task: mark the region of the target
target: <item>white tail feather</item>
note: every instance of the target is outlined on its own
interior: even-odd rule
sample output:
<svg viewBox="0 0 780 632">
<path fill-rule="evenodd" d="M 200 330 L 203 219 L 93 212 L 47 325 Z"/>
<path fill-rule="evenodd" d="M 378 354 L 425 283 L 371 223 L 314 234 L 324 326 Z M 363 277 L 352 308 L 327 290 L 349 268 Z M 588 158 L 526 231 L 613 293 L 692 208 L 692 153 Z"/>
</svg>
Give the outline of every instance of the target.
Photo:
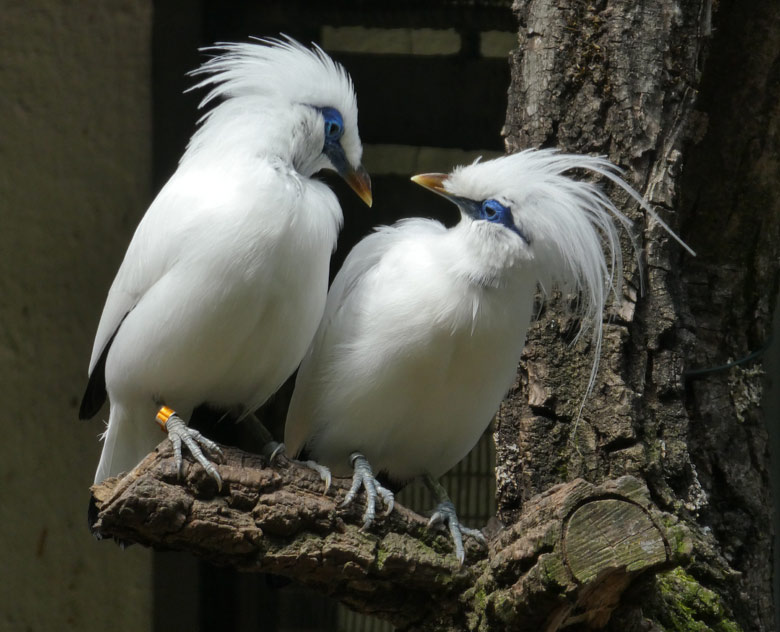
<svg viewBox="0 0 780 632">
<path fill-rule="evenodd" d="M 152 418 L 142 420 L 134 419 L 121 407 L 112 404 L 108 426 L 103 438 L 104 443 L 95 477 L 96 484 L 111 476 L 130 471 L 150 452 L 154 449 L 164 437 Z"/>
</svg>

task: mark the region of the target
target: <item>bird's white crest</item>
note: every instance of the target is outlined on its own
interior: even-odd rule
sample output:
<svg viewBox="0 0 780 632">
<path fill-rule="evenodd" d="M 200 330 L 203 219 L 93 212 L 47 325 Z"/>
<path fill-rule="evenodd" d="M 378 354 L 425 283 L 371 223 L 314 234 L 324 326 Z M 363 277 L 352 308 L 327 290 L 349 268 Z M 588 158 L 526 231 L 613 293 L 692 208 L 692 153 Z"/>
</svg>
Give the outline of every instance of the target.
<svg viewBox="0 0 780 632">
<path fill-rule="evenodd" d="M 621 178 L 622 171 L 606 158 L 562 153 L 552 149 L 531 149 L 485 162 L 478 161 L 455 169 L 444 184 L 445 189 L 455 195 L 475 200 L 496 199 L 510 207 L 516 224 L 528 237 L 540 285 L 545 293 L 554 286 L 572 290 L 579 295 L 578 311 L 583 320 L 577 338 L 591 325 L 593 329 L 592 338 L 594 359 L 585 397 L 591 392 L 595 381 L 601 350 L 603 331 L 602 315 L 610 292 L 619 300 L 622 289 L 622 252 L 617 225 L 622 225 L 629 234 L 640 265 L 638 247 L 632 231 L 632 222 L 614 204 L 601 188 L 594 183 L 572 178 L 564 174 L 572 170 L 585 170 L 604 177 L 625 191 L 691 254 L 695 254 L 657 215 L 634 189 Z"/>
<path fill-rule="evenodd" d="M 225 99 L 222 104 L 209 111 L 201 118 L 202 130 L 211 119 L 220 118 L 220 109 L 231 107 L 231 102 L 247 98 L 267 100 L 278 107 L 302 104 L 314 107 L 329 107 L 337 109 L 343 118 L 345 132 L 340 142 L 348 158 L 355 166 L 360 163 L 362 147 L 358 131 L 358 111 L 355 90 L 350 76 L 343 66 L 331 58 L 315 43 L 311 49 L 284 35 L 283 38 L 252 38 L 252 42 L 238 43 L 221 43 L 201 49 L 205 52 L 219 53 L 191 72 L 191 76 L 205 76 L 189 90 L 211 88 L 200 104 L 201 108 L 219 99 Z M 185 157 L 192 153 L 200 140 L 201 133 L 196 133 L 192 138 Z M 222 126 L 234 116 L 228 109 L 221 118 Z"/>
<path fill-rule="evenodd" d="M 212 87 L 201 103 L 201 108 L 219 97 L 256 96 L 267 96 L 276 99 L 286 99 L 290 102 L 335 107 L 345 111 L 356 109 L 356 98 L 351 78 L 344 68 L 332 59 L 315 43 L 310 50 L 288 36 L 283 39 L 271 38 L 255 38 L 249 43 L 221 43 L 201 50 L 208 51 L 222 51 L 220 55 L 214 57 L 192 72 L 193 76 L 208 75 L 191 89 Z"/>
</svg>

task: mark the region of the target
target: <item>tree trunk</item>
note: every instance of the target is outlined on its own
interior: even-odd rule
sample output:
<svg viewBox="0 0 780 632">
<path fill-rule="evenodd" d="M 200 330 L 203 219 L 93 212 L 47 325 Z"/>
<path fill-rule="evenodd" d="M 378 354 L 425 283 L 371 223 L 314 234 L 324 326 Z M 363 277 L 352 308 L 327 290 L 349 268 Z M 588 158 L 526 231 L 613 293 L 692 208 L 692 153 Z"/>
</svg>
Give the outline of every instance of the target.
<svg viewBox="0 0 780 632">
<path fill-rule="evenodd" d="M 695 369 L 723 365 L 765 346 L 770 334 L 778 280 L 777 252 L 780 181 L 780 4 L 775 1 L 719 2 L 714 16 L 712 2 L 663 0 L 572 2 L 542 0 L 516 3 L 522 46 L 515 56 L 506 131 L 509 150 L 542 145 L 603 154 L 627 169 L 630 180 L 699 254 L 691 259 L 659 228 L 635 213 L 633 217 L 644 230 L 643 293 L 639 294 L 640 273 L 631 261 L 625 270 L 630 289 L 615 308 L 607 330 L 597 384 L 577 422 L 578 408 L 587 378 L 587 353 L 566 343 L 571 324 L 553 302 L 529 336 L 515 391 L 502 407 L 496 434 L 499 514 L 511 524 L 529 499 L 560 480 L 579 476 L 596 483 L 628 473 L 644 481 L 656 506 L 677 516 L 693 535 L 695 561 L 684 569 L 636 581 L 612 618 L 613 630 L 641 630 L 649 621 L 663 629 L 695 629 L 694 620 L 720 630 L 729 619 L 745 630 L 767 630 L 775 627 L 771 595 L 772 505 L 769 493 L 767 435 L 760 409 L 762 378 L 760 365 L 746 364 L 719 371 L 699 372 Z M 712 599 L 694 598 L 695 589 L 711 591 Z"/>
<path fill-rule="evenodd" d="M 604 154 L 627 170 L 626 177 L 699 254 L 693 259 L 617 190 L 609 191 L 636 222 L 642 262 L 626 258 L 626 293 L 611 309 L 596 386 L 579 414 L 590 371 L 591 350 L 569 343 L 576 326 L 562 305 L 572 297 L 552 297 L 530 333 L 515 387 L 500 410 L 496 432 L 499 517 L 504 526 L 490 525 L 488 552 L 470 542 L 465 566 L 458 568 L 446 536 L 426 531 L 424 519 L 400 507 L 364 534 L 357 510 L 337 507 L 346 489 L 339 480 L 326 497 L 312 474 L 288 463 L 269 469 L 261 458 L 226 448 L 222 491 L 195 465 L 178 481 L 165 442 L 130 474 L 94 487 L 99 533 L 156 547 L 188 550 L 217 563 L 289 576 L 408 630 L 603 629 L 626 632 L 645 630 L 769 630 L 775 626 L 771 594 L 772 505 L 769 493 L 767 437 L 760 408 L 762 377 L 758 362 L 721 367 L 764 347 L 769 337 L 778 283 L 777 246 L 780 228 L 780 5 L 774 0 L 720 2 L 655 0 L 534 0 L 516 3 L 521 45 L 511 59 L 513 74 L 505 132 L 508 150 L 553 145 L 569 151 Z"/>
</svg>

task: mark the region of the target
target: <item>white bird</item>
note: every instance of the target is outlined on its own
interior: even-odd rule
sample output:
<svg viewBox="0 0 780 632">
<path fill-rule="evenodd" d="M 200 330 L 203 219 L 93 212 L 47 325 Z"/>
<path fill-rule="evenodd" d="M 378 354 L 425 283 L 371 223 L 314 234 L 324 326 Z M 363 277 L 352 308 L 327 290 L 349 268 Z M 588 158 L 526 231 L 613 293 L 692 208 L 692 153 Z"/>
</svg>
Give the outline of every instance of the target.
<svg viewBox="0 0 780 632">
<path fill-rule="evenodd" d="M 194 408 L 203 403 L 248 413 L 263 403 L 297 368 L 316 330 L 326 301 L 329 261 L 344 217 L 334 192 L 311 176 L 323 169 L 335 169 L 370 207 L 372 199 L 369 177 L 361 165 L 362 147 L 358 132 L 358 113 L 353 85 L 347 72 L 315 45 L 311 50 L 289 38 L 220 45 L 209 50 L 221 51 L 192 74 L 206 76 L 196 87 L 212 87 L 200 106 L 223 98 L 201 121 L 176 170 L 150 206 L 137 229 L 110 290 L 97 331 L 89 367 L 89 382 L 80 408 L 80 418 L 93 417 L 109 395 L 110 413 L 95 481 L 132 469 L 161 440 L 155 417 L 171 438 L 180 469 L 182 442 L 220 485 L 219 473 L 198 445 L 217 452 L 216 445 L 185 424 Z"/>
<path fill-rule="evenodd" d="M 415 176 L 413 181 L 452 200 L 461 210 L 461 222 L 449 230 L 434 220 L 410 219 L 379 229 L 355 246 L 331 286 L 323 319 L 298 374 L 285 428 L 285 445 L 292 456 L 303 451 L 337 475 L 353 475 L 353 485 L 344 503 L 350 502 L 363 485 L 367 498 L 364 529 L 373 521 L 378 494 L 391 511 L 393 494 L 374 479 L 373 472 L 382 473 L 391 481 L 402 483 L 422 475 L 442 501 L 431 520 L 449 526 L 459 561 L 463 561 L 462 533 L 479 534 L 460 526 L 454 508 L 435 479 L 457 464 L 476 445 L 514 381 L 539 284 L 546 291 L 556 285 L 579 291 L 582 326 L 592 323 L 594 356 L 588 391 L 592 388 L 602 341 L 602 312 L 610 290 L 618 297 L 621 290 L 621 250 L 615 221 L 628 228 L 631 223 L 596 185 L 563 175 L 571 169 L 585 169 L 610 179 L 646 207 L 637 193 L 619 177 L 617 168 L 603 158 L 558 153 L 552 150 L 531 150 L 455 169 L 450 175 L 430 174 Z"/>
</svg>

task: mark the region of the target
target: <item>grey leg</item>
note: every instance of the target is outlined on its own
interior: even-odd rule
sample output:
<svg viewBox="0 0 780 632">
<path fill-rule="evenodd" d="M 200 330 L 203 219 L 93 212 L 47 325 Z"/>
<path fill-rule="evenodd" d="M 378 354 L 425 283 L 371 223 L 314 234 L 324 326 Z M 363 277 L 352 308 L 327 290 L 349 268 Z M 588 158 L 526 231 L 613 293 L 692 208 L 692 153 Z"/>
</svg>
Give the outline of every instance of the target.
<svg viewBox="0 0 780 632">
<path fill-rule="evenodd" d="M 448 528 L 454 545 L 456 557 L 461 566 L 465 559 L 465 552 L 463 544 L 463 536 L 470 536 L 474 538 L 483 546 L 487 546 L 486 540 L 480 530 L 468 528 L 459 522 L 455 508 L 446 491 L 442 485 L 427 472 L 424 479 L 426 485 L 436 497 L 438 504 L 428 523 L 429 528 L 436 525 L 443 525 Z"/>
<path fill-rule="evenodd" d="M 385 517 L 391 513 L 394 505 L 394 497 L 391 491 L 383 487 L 375 478 L 369 463 L 364 455 L 356 452 L 351 454 L 350 461 L 354 471 L 352 485 L 341 506 L 348 506 L 354 499 L 362 486 L 366 491 L 366 508 L 364 513 L 362 530 L 367 530 L 375 518 L 377 496 L 386 504 Z"/>
<path fill-rule="evenodd" d="M 157 421 L 167 433 L 173 447 L 176 466 L 180 477 L 182 470 L 182 444 L 184 444 L 193 456 L 216 482 L 220 491 L 222 486 L 222 480 L 215 466 L 202 452 L 201 446 L 214 454 L 218 455 L 219 459 L 223 459 L 223 454 L 218 445 L 194 429 L 188 427 L 182 418 L 169 408 L 163 406 L 157 415 Z"/>
</svg>

